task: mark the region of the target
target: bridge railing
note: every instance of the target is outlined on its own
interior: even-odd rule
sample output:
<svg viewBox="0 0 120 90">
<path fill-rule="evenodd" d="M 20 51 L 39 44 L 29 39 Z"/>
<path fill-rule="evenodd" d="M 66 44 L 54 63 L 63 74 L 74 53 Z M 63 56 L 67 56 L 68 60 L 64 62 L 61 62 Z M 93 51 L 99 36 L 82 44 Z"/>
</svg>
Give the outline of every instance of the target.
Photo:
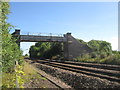
<svg viewBox="0 0 120 90">
<path fill-rule="evenodd" d="M 21 32 L 21 35 L 29 35 L 42 36 L 55 36 L 60 37 L 64 37 L 64 35 L 62 34 L 50 33 L 43 33 L 35 32 L 37 33 L 31 32 L 33 33 L 29 32 Z"/>
</svg>

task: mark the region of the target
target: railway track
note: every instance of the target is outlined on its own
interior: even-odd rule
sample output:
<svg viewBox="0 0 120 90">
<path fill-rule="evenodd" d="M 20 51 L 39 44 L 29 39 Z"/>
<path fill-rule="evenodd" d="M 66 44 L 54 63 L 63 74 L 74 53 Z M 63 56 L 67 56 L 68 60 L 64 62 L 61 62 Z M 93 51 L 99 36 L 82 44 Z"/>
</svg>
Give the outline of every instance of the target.
<svg viewBox="0 0 120 90">
<path fill-rule="evenodd" d="M 67 61 L 63 62 L 59 62 L 55 60 L 50 61 L 48 60 L 37 60 L 36 62 L 48 65 L 50 66 L 59 68 L 75 72 L 84 74 L 96 77 L 98 77 L 102 79 L 107 79 L 107 80 L 115 82 L 120 83 L 120 78 L 119 80 L 120 76 L 120 66 L 116 65 L 112 65 L 100 64 L 84 63 L 75 62 Z"/>
</svg>

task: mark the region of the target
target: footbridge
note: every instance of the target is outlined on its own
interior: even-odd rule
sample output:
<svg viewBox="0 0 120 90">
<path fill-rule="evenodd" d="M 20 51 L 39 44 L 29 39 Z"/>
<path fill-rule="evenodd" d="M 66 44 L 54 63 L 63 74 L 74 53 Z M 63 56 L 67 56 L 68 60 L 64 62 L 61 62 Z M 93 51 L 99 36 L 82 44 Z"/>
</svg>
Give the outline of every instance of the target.
<svg viewBox="0 0 120 90">
<path fill-rule="evenodd" d="M 38 35 L 40 34 L 36 35 L 30 35 L 32 34 L 23 35 L 25 34 L 21 35 L 20 32 L 20 30 L 18 29 L 16 29 L 15 32 L 12 33 L 13 37 L 14 37 L 18 40 L 16 41 L 19 46 L 20 46 L 20 42 L 59 42 L 64 43 L 64 48 L 63 46 L 64 50 L 64 58 L 68 60 L 73 59 L 81 55 L 82 54 L 86 53 L 90 53 L 91 51 L 91 49 L 86 45 L 81 43 L 72 36 L 71 33 L 67 33 L 63 35 L 59 36 L 60 35 L 56 36 L 52 35 L 53 34 L 47 35 Z"/>
</svg>

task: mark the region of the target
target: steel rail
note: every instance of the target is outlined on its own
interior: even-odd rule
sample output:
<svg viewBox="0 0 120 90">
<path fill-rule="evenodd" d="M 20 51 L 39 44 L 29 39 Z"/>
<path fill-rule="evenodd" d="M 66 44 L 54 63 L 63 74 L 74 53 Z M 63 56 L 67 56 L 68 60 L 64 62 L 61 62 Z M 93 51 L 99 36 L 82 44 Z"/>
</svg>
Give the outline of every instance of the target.
<svg viewBox="0 0 120 90">
<path fill-rule="evenodd" d="M 85 65 L 84 67 L 82 66 L 66 64 L 59 62 L 55 62 L 43 61 L 37 60 L 38 63 L 40 63 L 55 67 L 67 70 L 75 72 L 84 74 L 92 76 L 101 78 L 102 79 L 107 79 L 107 80 L 120 83 L 120 78 L 119 80 L 120 75 L 119 71 L 111 70 L 102 69 L 102 70 L 98 68 L 91 68 L 91 69 L 88 67 L 85 68 Z M 113 72 L 108 72 L 111 71 Z"/>
</svg>

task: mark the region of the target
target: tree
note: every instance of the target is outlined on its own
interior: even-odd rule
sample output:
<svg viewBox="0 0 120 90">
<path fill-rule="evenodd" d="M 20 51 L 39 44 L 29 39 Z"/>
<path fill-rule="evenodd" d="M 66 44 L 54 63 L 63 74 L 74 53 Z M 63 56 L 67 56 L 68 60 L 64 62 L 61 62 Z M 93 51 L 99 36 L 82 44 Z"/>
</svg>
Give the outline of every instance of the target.
<svg viewBox="0 0 120 90">
<path fill-rule="evenodd" d="M 25 54 L 26 57 L 28 57 L 28 54 Z"/>
<path fill-rule="evenodd" d="M 15 42 L 15 39 L 13 39 L 11 34 L 9 32 L 13 26 L 9 23 L 6 21 L 8 17 L 6 16 L 10 13 L 9 8 L 9 2 L 0 2 L 1 17 L 0 20 L 1 23 L 0 23 L 2 27 L 1 27 L 0 31 L 1 29 L 0 34 L 1 34 L 0 36 L 2 36 L 2 51 L 1 49 L 2 53 L 1 51 L 2 55 L 2 59 L 0 59 L 0 61 L 2 64 L 2 68 L 4 72 L 8 71 L 7 72 L 13 71 L 12 70 L 15 64 L 16 59 L 19 63 L 20 61 L 20 57 L 22 52 L 20 50 L 18 46 Z"/>
<path fill-rule="evenodd" d="M 94 51 L 99 53 L 99 54 L 103 52 L 110 53 L 112 53 L 112 48 L 110 43 L 105 41 L 93 40 L 92 40 L 88 42 L 88 44 Z"/>
<path fill-rule="evenodd" d="M 61 54 L 62 48 L 62 44 L 60 43 L 53 43 L 45 42 L 47 43 L 43 42 L 39 42 L 37 43 L 33 46 L 31 46 L 29 51 L 30 57 L 31 58 L 52 58 L 54 56 L 59 55 L 63 55 Z"/>
<path fill-rule="evenodd" d="M 77 40 L 81 42 L 79 43 L 86 44 L 88 43 L 82 40 L 83 39 L 79 39 Z"/>
</svg>

